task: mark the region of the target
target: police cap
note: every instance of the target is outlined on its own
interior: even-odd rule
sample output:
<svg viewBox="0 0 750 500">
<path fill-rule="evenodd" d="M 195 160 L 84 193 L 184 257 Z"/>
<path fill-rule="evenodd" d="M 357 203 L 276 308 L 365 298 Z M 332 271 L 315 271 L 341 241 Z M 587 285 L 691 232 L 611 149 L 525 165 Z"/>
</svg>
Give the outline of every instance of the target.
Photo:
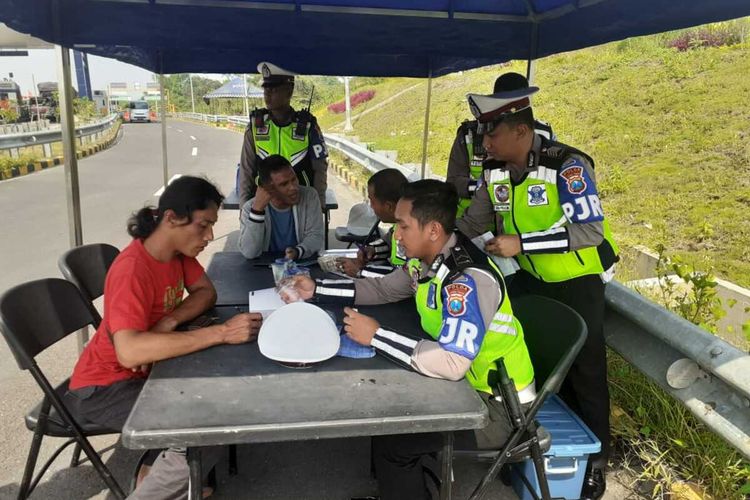
<svg viewBox="0 0 750 500">
<path fill-rule="evenodd" d="M 257 68 L 263 79 L 262 83 L 262 87 L 275 87 L 287 84 L 293 84 L 295 73 L 284 69 L 269 62 L 262 62 L 258 64 Z"/>
</svg>

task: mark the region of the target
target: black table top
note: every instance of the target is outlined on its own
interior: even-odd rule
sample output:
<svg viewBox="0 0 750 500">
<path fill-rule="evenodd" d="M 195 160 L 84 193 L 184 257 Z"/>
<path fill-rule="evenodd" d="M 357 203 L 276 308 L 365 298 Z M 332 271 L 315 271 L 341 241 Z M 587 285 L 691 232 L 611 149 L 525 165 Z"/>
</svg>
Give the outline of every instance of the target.
<svg viewBox="0 0 750 500">
<path fill-rule="evenodd" d="M 211 280 L 217 292 L 217 299 L 216 306 L 248 306 L 248 292 L 272 287 L 275 285 L 270 265 L 275 259 L 284 256 L 280 253 L 267 253 L 256 259 L 248 260 L 239 252 L 217 252 L 212 258 L 206 271 L 207 275 Z M 322 277 L 323 274 L 316 262 L 308 268 L 314 277 Z"/>
<path fill-rule="evenodd" d="M 379 356 L 367 359 L 352 359 L 336 357 L 306 369 L 287 368 L 262 356 L 255 343 L 219 346 L 156 364 L 122 432 L 124 446 L 138 449 L 330 438 L 391 434 L 447 431 L 483 427 L 487 422 L 487 409 L 477 394 L 465 380 L 454 382 L 430 378 L 404 369 Z M 361 312 L 372 315 L 385 324 L 411 325 L 419 329 L 412 300 L 393 304 L 359 307 Z M 247 307 L 216 307 L 214 313 L 222 321 Z"/>
</svg>

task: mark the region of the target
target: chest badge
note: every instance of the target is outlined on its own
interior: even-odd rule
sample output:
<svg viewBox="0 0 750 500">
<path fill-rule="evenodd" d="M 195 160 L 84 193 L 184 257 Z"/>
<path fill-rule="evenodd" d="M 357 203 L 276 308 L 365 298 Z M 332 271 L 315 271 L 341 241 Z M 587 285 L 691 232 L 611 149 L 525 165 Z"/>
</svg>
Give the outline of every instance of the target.
<svg viewBox="0 0 750 500">
<path fill-rule="evenodd" d="M 494 209 L 496 211 L 510 211 L 510 189 L 508 185 L 503 183 L 494 185 L 493 192 L 495 200 Z"/>
<path fill-rule="evenodd" d="M 528 206 L 541 206 L 549 204 L 546 187 L 545 185 L 537 184 L 528 186 L 527 191 L 528 201 Z"/>
</svg>

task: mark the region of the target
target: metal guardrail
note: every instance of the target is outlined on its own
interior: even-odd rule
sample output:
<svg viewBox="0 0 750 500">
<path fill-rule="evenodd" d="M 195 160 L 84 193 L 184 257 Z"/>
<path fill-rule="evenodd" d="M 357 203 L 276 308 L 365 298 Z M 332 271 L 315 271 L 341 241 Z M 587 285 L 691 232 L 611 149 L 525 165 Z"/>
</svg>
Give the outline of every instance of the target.
<svg viewBox="0 0 750 500">
<path fill-rule="evenodd" d="M 605 338 L 608 345 L 655 382 L 670 395 L 682 403 L 701 421 L 750 460 L 750 356 L 724 341 L 662 307 L 620 283 L 612 282 L 607 285 L 605 294 L 607 306 L 605 321 Z"/>
<path fill-rule="evenodd" d="M 606 288 L 605 338 L 608 345 L 690 410 L 696 418 L 724 439 L 750 460 L 750 356 L 731 345 L 617 282 L 610 282 Z M 343 137 L 327 134 L 325 138 L 328 146 L 340 151 L 356 162 L 373 172 L 386 168 L 398 168 L 407 176 L 412 172 L 393 161 Z M 246 125 L 249 120 L 245 117 L 228 117 L 182 113 L 183 117 L 204 121 L 229 122 Z"/>
<path fill-rule="evenodd" d="M 62 130 L 58 127 L 53 129 L 4 135 L 0 136 L 0 150 L 10 150 L 11 157 L 17 157 L 19 148 L 48 145 L 62 140 Z M 75 128 L 75 136 L 83 143 L 91 136 L 97 136 L 103 132 L 111 128 L 119 117 L 117 114 L 112 114 L 107 118 Z M 45 154 L 51 157 L 51 150 L 47 147 L 45 147 Z"/>
<path fill-rule="evenodd" d="M 398 163 L 368 149 L 364 146 L 340 136 L 332 134 L 323 134 L 327 147 L 335 149 L 341 152 L 357 163 L 373 173 L 386 168 L 394 168 L 400 170 L 404 175 L 408 177 L 415 174 L 415 171 L 407 168 Z M 230 123 L 241 126 L 247 126 L 249 119 L 243 116 L 210 115 L 195 113 L 177 113 L 173 116 L 200 121 L 214 123 Z"/>
</svg>

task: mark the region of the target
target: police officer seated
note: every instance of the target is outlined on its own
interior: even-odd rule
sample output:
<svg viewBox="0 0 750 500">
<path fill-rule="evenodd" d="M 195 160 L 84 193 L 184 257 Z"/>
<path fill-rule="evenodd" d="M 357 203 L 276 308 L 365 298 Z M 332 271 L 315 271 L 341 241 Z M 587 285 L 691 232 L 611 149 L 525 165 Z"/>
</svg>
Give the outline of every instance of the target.
<svg viewBox="0 0 750 500">
<path fill-rule="evenodd" d="M 267 62 L 263 62 L 258 65 L 258 71 L 262 74 L 265 108 L 255 110 L 251 113 L 248 127 L 245 133 L 241 155 L 238 193 L 241 207 L 254 195 L 257 188 L 257 164 L 259 160 L 275 154 L 285 157 L 291 164 L 301 185 L 313 187 L 318 194 L 321 209 L 325 210 L 325 195 L 327 187 L 327 152 L 322 134 L 315 118 L 308 110 L 295 111 L 290 103 L 294 90 L 294 73 Z"/>
<path fill-rule="evenodd" d="M 404 368 L 432 377 L 457 381 L 465 377 L 478 392 L 488 407 L 491 423 L 487 428 L 463 433 L 461 441 L 468 440 L 479 449 L 498 449 L 508 438 L 510 426 L 502 404 L 495 399 L 497 361 L 502 357 L 510 376 L 514 381 L 521 403 L 531 402 L 534 397 L 533 370 L 520 323 L 515 319 L 502 276 L 493 263 L 462 234 L 454 231 L 457 196 L 454 186 L 435 180 L 421 180 L 405 186 L 395 211 L 395 238 L 409 260 L 406 265 L 381 278 L 363 278 L 344 283 L 317 282 L 308 277 L 295 277 L 295 287 L 302 298 L 350 306 L 386 303 L 415 297 L 422 328 L 432 339 L 416 338 L 402 332 L 384 328 L 374 319 L 345 306 L 345 329 L 350 338 L 363 345 L 368 345 Z M 421 464 L 425 457 L 442 449 L 442 436 L 436 433 L 372 437 L 374 462 L 381 498 L 385 500 L 416 500 L 429 498 Z"/>
<path fill-rule="evenodd" d="M 356 258 L 340 258 L 341 269 L 348 275 L 354 277 L 381 277 L 388 274 L 405 263 L 404 256 L 395 240 L 395 211 L 402 189 L 409 182 L 400 170 L 392 168 L 387 168 L 377 172 L 370 177 L 367 185 L 369 202 L 372 209 L 380 222 L 393 225 L 384 236 L 376 238 L 359 250 Z"/>
<path fill-rule="evenodd" d="M 258 258 L 264 252 L 284 252 L 286 257 L 293 260 L 312 257 L 323 249 L 325 229 L 323 215 L 319 206 L 317 194 L 313 188 L 299 185 L 297 178 L 289 162 L 281 155 L 271 155 L 258 163 L 259 183 L 255 196 L 243 205 L 240 218 L 239 249 L 247 259 Z"/>
</svg>

